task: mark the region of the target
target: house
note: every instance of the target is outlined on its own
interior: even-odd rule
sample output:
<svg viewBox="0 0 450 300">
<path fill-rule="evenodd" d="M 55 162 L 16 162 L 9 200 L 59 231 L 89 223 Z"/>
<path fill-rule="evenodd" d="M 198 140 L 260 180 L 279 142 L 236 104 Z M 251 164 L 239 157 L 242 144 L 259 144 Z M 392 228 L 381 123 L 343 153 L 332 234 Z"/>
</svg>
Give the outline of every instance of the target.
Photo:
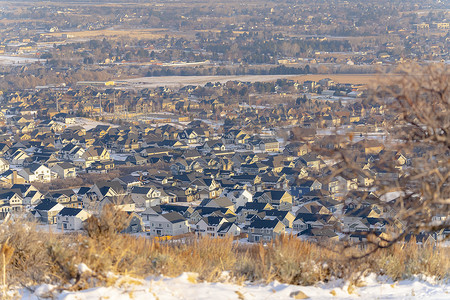
<svg viewBox="0 0 450 300">
<path fill-rule="evenodd" d="M 212 151 L 225 151 L 226 148 L 224 144 L 221 140 L 209 140 L 204 143 L 202 149 L 207 153 L 211 152 Z"/>
<path fill-rule="evenodd" d="M 15 170 L 8 170 L 0 174 L 0 184 L 9 185 L 19 183 L 17 184 L 22 184 L 26 182 L 25 178 L 23 176 L 19 175 L 17 171 Z"/>
<path fill-rule="evenodd" d="M 220 198 L 210 199 L 206 199 L 201 202 L 199 206 L 201 207 L 205 207 L 224 208 L 229 209 L 233 211 L 234 211 L 235 207 L 232 201 L 226 197 L 218 197 Z"/>
<path fill-rule="evenodd" d="M 90 214 L 84 210 L 80 208 L 76 208 L 64 207 L 56 216 L 56 220 L 57 228 L 61 230 L 79 230 L 83 229 L 83 224 L 90 216 Z"/>
<path fill-rule="evenodd" d="M 57 178 L 64 179 L 70 178 L 74 178 L 77 176 L 76 172 L 76 168 L 73 164 L 66 162 L 61 162 L 63 163 L 58 163 L 51 168 L 51 171 L 56 174 L 57 174 Z"/>
<path fill-rule="evenodd" d="M 55 115 L 54 115 L 52 119 L 56 121 L 61 122 L 67 124 L 75 124 L 76 119 L 75 116 L 66 114 L 67 113 L 59 113 Z"/>
<path fill-rule="evenodd" d="M 57 220 L 56 221 L 56 216 L 61 210 L 65 208 L 62 204 L 52 201 L 48 199 L 43 199 L 40 204 L 37 205 L 34 209 L 34 216 L 40 221 L 46 224 L 55 224 Z"/>
<path fill-rule="evenodd" d="M 41 200 L 43 196 L 35 187 L 29 184 L 22 184 L 16 183 L 12 185 L 10 189 L 17 192 L 21 193 L 22 200 L 22 204 L 25 208 L 31 205 L 37 205 Z"/>
<path fill-rule="evenodd" d="M 300 159 L 297 159 L 304 165 L 312 170 L 319 171 L 324 164 L 323 162 L 316 154 L 312 153 L 308 153 L 298 158 Z"/>
<path fill-rule="evenodd" d="M 321 183 L 317 180 L 312 178 L 310 179 L 304 178 L 306 179 L 303 179 L 297 180 L 290 190 L 291 194 L 296 197 L 300 197 L 305 194 L 306 194 L 315 190 L 320 190 L 322 187 L 322 183 Z"/>
<path fill-rule="evenodd" d="M 247 203 L 253 201 L 253 196 L 250 192 L 245 189 L 225 189 L 222 194 L 221 196 L 228 197 L 234 205 L 235 209 L 236 209 L 243 206 Z"/>
<path fill-rule="evenodd" d="M 130 194 L 137 207 L 141 208 L 145 207 L 147 208 L 153 206 L 159 205 L 165 203 L 171 202 L 170 196 L 161 188 L 157 188 L 156 186 L 136 186 L 131 189 Z"/>
<path fill-rule="evenodd" d="M 224 217 L 216 216 L 208 216 L 201 219 L 194 225 L 194 229 L 195 233 L 199 236 L 205 236 L 216 237 L 218 228 L 225 222 L 227 222 L 227 221 Z"/>
<path fill-rule="evenodd" d="M 8 207 L 8 211 L 18 211 L 22 210 L 23 206 L 23 196 L 20 191 L 9 190 L 9 191 L 4 192 L 0 193 L 0 205 L 5 208 L 5 206 Z"/>
<path fill-rule="evenodd" d="M 293 222 L 292 225 L 293 230 L 296 232 L 301 232 L 306 230 L 307 228 L 308 230 L 308 225 L 304 222 L 301 216 L 297 216 Z"/>
<path fill-rule="evenodd" d="M 25 161 L 31 157 L 23 150 L 21 149 L 17 149 L 11 156 L 11 158 L 10 160 L 12 165 L 14 165 L 23 166 Z"/>
<path fill-rule="evenodd" d="M 123 231 L 122 229 L 121 233 L 136 233 L 143 232 L 144 230 L 144 224 L 141 216 L 134 212 L 125 211 L 124 213 L 128 214 L 127 226 Z"/>
<path fill-rule="evenodd" d="M 202 236 L 218 237 L 233 236 L 238 236 L 241 231 L 239 227 L 233 222 L 228 222 L 225 218 L 217 216 L 210 216 L 203 218 L 199 221 L 195 225 L 194 229 L 197 235 Z"/>
<path fill-rule="evenodd" d="M 248 242 L 269 242 L 281 235 L 285 232 L 285 225 L 277 219 L 275 220 L 256 220 L 251 223 L 248 227 Z"/>
<path fill-rule="evenodd" d="M 196 127 L 198 128 L 190 128 L 186 129 L 182 132 L 180 134 L 178 137 L 181 140 L 186 140 L 188 144 L 194 144 L 201 143 L 205 142 L 209 140 L 209 131 L 204 129 L 205 128 Z"/>
<path fill-rule="evenodd" d="M 190 187 L 196 190 L 200 193 L 201 191 L 205 191 L 203 198 L 203 199 L 208 198 L 214 199 L 215 198 L 219 197 L 222 192 L 220 185 L 217 181 L 212 178 L 208 178 L 204 177 L 205 178 L 198 178 L 193 181 L 190 185 Z M 202 194 L 199 195 L 202 196 Z"/>
<path fill-rule="evenodd" d="M 73 190 L 69 189 L 64 189 L 66 190 L 62 190 L 54 191 L 50 192 L 45 195 L 46 197 L 47 198 L 59 203 L 65 206 L 65 207 L 80 208 L 82 207 L 82 202 L 78 200 L 78 196 L 77 195 Z"/>
<path fill-rule="evenodd" d="M 137 154 L 133 154 L 135 155 L 128 156 L 125 161 L 137 166 L 142 165 L 144 165 L 148 163 L 147 159 Z"/>
<path fill-rule="evenodd" d="M 244 223 L 248 225 L 250 224 L 251 216 L 253 215 L 257 215 L 262 220 L 265 215 L 265 211 L 272 210 L 275 208 L 271 205 L 267 203 L 248 202 L 244 205 L 246 206 L 239 207 L 236 211 L 237 217 L 237 221 L 240 223 Z"/>
<path fill-rule="evenodd" d="M 259 203 L 268 203 L 272 205 L 274 207 L 280 210 L 290 210 L 292 207 L 293 202 L 293 198 L 291 194 L 284 190 L 279 189 L 275 189 L 273 190 L 269 190 L 255 193 L 254 198 L 255 201 Z"/>
<path fill-rule="evenodd" d="M 235 237 L 240 235 L 241 231 L 240 227 L 238 227 L 235 223 L 231 222 L 225 222 L 218 228 L 217 233 L 217 237 L 220 237 L 231 236 Z"/>
<path fill-rule="evenodd" d="M 7 160 L 6 160 L 2 157 L 0 157 L 0 174 L 5 172 L 5 171 L 9 170 L 10 166 Z"/>
<path fill-rule="evenodd" d="M 271 139 L 263 139 L 260 141 L 259 146 L 260 150 L 267 152 L 279 152 L 279 141 L 273 138 L 269 138 Z"/>
<path fill-rule="evenodd" d="M 28 182 L 32 182 L 36 181 L 43 182 L 50 182 L 52 178 L 50 169 L 44 165 L 34 163 L 23 169 L 17 173 L 21 176 Z"/>
<path fill-rule="evenodd" d="M 112 181 L 116 181 L 120 183 L 127 191 L 129 191 L 134 187 L 142 186 L 142 182 L 138 179 L 140 178 L 130 175 L 125 175 L 118 178 L 113 179 Z"/>
<path fill-rule="evenodd" d="M 267 171 L 269 168 L 269 166 L 260 162 L 253 162 L 255 163 L 247 164 L 241 164 L 240 169 L 241 172 L 245 174 L 256 175 L 263 172 Z"/>
<path fill-rule="evenodd" d="M 277 210 L 273 209 L 275 210 L 268 210 L 264 212 L 263 220 L 264 219 L 275 220 L 277 219 L 283 223 L 286 227 L 287 228 L 292 228 L 293 224 L 293 220 L 294 221 L 296 217 L 294 215 L 291 211 L 283 211 Z"/>
<path fill-rule="evenodd" d="M 71 161 L 82 158 L 84 153 L 85 153 L 85 149 L 80 146 L 70 143 L 66 145 L 59 151 L 60 158 Z"/>
<path fill-rule="evenodd" d="M 88 191 L 86 191 L 82 197 L 83 208 L 94 209 L 98 209 L 102 200 L 106 197 L 108 197 L 113 200 L 113 197 L 118 196 L 124 196 L 126 193 L 122 186 L 119 182 L 107 181 L 101 181 L 103 182 L 98 182 L 91 187 Z"/>
<path fill-rule="evenodd" d="M 103 147 L 99 146 L 91 146 L 84 152 L 81 158 L 82 158 L 88 161 L 105 161 L 110 159 L 110 154 L 108 150 Z"/>
<path fill-rule="evenodd" d="M 298 142 L 294 142 L 287 145 L 286 145 L 283 151 L 284 154 L 288 155 L 297 156 L 301 156 L 305 155 L 309 152 L 309 148 L 307 144 L 306 143 Z"/>
<path fill-rule="evenodd" d="M 145 230 L 147 233 L 147 235 L 154 236 L 175 236 L 188 233 L 189 231 L 188 223 L 187 219 L 177 212 L 172 212 L 159 215 L 147 215 L 149 216 L 147 220 L 145 218 L 143 221 L 145 225 Z"/>
<path fill-rule="evenodd" d="M 308 229 L 298 234 L 300 236 L 305 236 L 307 239 L 317 241 L 339 241 L 339 235 L 335 233 L 332 229 L 328 228 L 308 228 Z"/>
</svg>

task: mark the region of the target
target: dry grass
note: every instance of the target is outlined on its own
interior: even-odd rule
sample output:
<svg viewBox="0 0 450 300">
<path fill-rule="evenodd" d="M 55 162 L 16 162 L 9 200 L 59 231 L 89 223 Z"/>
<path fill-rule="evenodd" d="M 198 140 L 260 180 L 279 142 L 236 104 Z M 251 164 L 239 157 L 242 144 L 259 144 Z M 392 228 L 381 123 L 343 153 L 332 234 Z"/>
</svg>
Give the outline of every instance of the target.
<svg viewBox="0 0 450 300">
<path fill-rule="evenodd" d="M 31 286 L 42 283 L 53 283 L 72 290 L 86 289 L 93 286 L 116 284 L 118 279 L 108 275 L 112 273 L 142 278 L 153 275 L 177 276 L 184 272 L 193 272 L 198 274 L 198 278 L 193 276 L 192 281 L 202 280 L 215 281 L 232 280 L 239 283 L 244 281 L 265 282 L 276 280 L 286 283 L 308 285 L 337 278 L 349 279 L 357 286 L 359 276 L 369 272 L 386 275 L 396 280 L 404 279 L 417 274 L 422 274 L 440 279 L 448 279 L 450 274 L 450 249 L 444 248 L 422 247 L 413 242 L 395 245 L 391 248 L 378 251 L 372 255 L 359 260 L 350 259 L 352 253 L 341 253 L 340 245 L 330 244 L 326 247 L 313 243 L 303 241 L 291 236 L 285 236 L 269 244 L 239 245 L 231 239 L 193 238 L 161 242 L 151 240 L 147 238 L 117 233 L 123 226 L 123 216 L 115 217 L 109 214 L 102 216 L 110 219 L 106 222 L 98 219 L 90 222 L 87 235 L 78 234 L 66 235 L 38 232 L 32 222 L 22 220 L 2 225 L 0 243 L 7 241 L 14 252 L 7 270 L 7 282 L 11 285 Z M 77 266 L 81 263 L 86 264 L 93 272 L 80 274 Z M 111 227 L 117 226 L 117 230 L 107 229 L 105 224 Z"/>
</svg>

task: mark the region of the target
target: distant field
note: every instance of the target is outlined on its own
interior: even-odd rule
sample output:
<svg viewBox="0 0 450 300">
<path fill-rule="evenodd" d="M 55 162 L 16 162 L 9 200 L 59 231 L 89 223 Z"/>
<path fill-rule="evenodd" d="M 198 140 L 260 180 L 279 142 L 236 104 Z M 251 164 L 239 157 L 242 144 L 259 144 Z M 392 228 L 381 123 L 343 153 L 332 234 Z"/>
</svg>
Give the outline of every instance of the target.
<svg viewBox="0 0 450 300">
<path fill-rule="evenodd" d="M 30 64 L 41 60 L 34 58 L 17 56 L 12 56 L 0 55 L 0 65 L 4 65 L 25 64 Z"/>
<path fill-rule="evenodd" d="M 386 75 L 382 76 L 378 74 L 316 74 L 312 75 L 298 75 L 290 79 L 301 81 L 309 80 L 318 81 L 325 78 L 329 78 L 336 82 L 341 84 L 346 83 L 356 84 L 369 85 L 375 83 L 381 79 L 386 77 Z M 399 75 L 387 75 L 395 77 Z"/>
<path fill-rule="evenodd" d="M 285 78 L 301 82 L 308 80 L 312 80 L 317 81 L 326 78 L 330 78 L 336 82 L 341 83 L 361 84 L 366 85 L 377 82 L 377 80 L 381 78 L 380 75 L 372 74 L 366 74 L 362 75 L 356 74 L 316 74 L 312 75 L 250 75 L 228 76 L 173 76 L 151 77 L 143 77 L 131 79 L 121 80 L 120 81 L 129 83 L 139 87 L 148 88 L 152 88 L 160 86 L 175 87 L 189 85 L 203 85 L 209 82 L 218 82 L 225 83 L 229 81 L 263 82 L 267 82 Z"/>
<path fill-rule="evenodd" d="M 102 30 L 89 30 L 83 31 L 61 32 L 57 32 L 45 34 L 60 37 L 64 34 L 66 34 L 71 38 L 97 38 L 101 37 L 114 38 L 122 38 L 145 39 L 155 39 L 164 37 L 166 34 L 171 37 L 175 37 L 182 36 L 181 34 L 173 33 L 165 29 L 137 29 L 115 30 L 106 29 Z"/>
<path fill-rule="evenodd" d="M 216 82 L 225 83 L 229 81 L 262 82 L 274 81 L 281 78 L 287 78 L 292 79 L 297 75 L 242 75 L 238 76 L 172 76 L 150 77 L 143 77 L 125 80 L 121 80 L 135 85 L 140 87 L 147 88 L 152 88 L 160 86 L 175 87 L 179 86 L 192 85 L 204 85 L 209 82 L 215 83 Z"/>
</svg>

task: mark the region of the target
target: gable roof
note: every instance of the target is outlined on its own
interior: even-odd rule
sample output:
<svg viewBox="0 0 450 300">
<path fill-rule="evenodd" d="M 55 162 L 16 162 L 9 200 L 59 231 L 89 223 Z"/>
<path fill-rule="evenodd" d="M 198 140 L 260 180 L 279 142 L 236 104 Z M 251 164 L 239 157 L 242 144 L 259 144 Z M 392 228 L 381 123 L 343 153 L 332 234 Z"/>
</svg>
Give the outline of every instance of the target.
<svg viewBox="0 0 450 300">
<path fill-rule="evenodd" d="M 175 212 L 165 213 L 167 214 L 162 214 L 162 218 L 163 217 L 167 220 L 172 223 L 177 223 L 186 221 L 186 220 L 182 215 L 177 212 L 173 211 Z"/>
<path fill-rule="evenodd" d="M 269 220 L 267 219 L 263 220 L 255 219 L 249 226 L 250 228 L 269 229 L 273 229 L 281 222 L 278 220 Z"/>
<path fill-rule="evenodd" d="M 51 209 L 57 205 L 60 204 L 56 202 L 49 199 L 43 199 L 40 204 L 39 204 L 33 209 L 37 210 L 41 210 L 46 211 Z"/>
<path fill-rule="evenodd" d="M 83 210 L 80 208 L 76 208 L 64 207 L 58 214 L 58 215 L 63 216 L 76 216 Z"/>
</svg>

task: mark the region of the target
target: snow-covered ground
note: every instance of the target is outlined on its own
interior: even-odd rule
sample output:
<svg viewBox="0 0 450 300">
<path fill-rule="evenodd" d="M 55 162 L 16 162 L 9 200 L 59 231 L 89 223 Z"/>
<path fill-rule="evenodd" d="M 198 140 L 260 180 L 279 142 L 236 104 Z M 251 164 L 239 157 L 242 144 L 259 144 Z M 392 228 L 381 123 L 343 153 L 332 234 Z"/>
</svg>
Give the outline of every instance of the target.
<svg viewBox="0 0 450 300">
<path fill-rule="evenodd" d="M 10 55 L 12 56 L 4 55 L 0 55 L 0 65 L 19 65 L 30 64 L 38 61 L 42 62 L 46 60 L 41 60 L 36 58 L 26 57 L 16 56 Z"/>
<path fill-rule="evenodd" d="M 104 122 L 98 121 L 96 121 L 92 119 L 87 118 L 77 117 L 75 121 L 75 124 L 69 124 L 68 127 L 76 126 L 80 126 L 87 130 L 89 130 L 97 126 L 98 125 L 109 125 L 112 127 L 118 127 L 118 125 L 116 125 Z"/>
<path fill-rule="evenodd" d="M 143 299 L 147 300 L 158 299 L 162 300 L 183 299 L 207 300 L 244 299 L 307 299 L 300 296 L 312 299 L 436 299 L 450 299 L 450 285 L 446 283 L 437 283 L 430 279 L 417 279 L 394 282 L 382 277 L 378 277 L 372 274 L 363 279 L 364 286 L 358 287 L 351 286 L 347 283 L 340 281 L 312 286 L 299 286 L 283 284 L 276 282 L 265 285 L 247 284 L 241 285 L 229 283 L 214 283 L 198 282 L 196 274 L 190 273 L 185 273 L 176 278 L 161 277 L 157 278 L 149 278 L 145 280 L 138 280 L 127 277 L 117 277 L 117 281 L 113 286 L 105 287 L 99 287 L 77 292 L 56 292 L 52 285 L 43 285 L 36 288 L 34 292 L 26 290 L 21 290 L 21 299 L 32 300 L 51 298 L 61 300 L 76 300 L 99 299 L 119 300 L 132 299 L 138 300 Z M 83 271 L 89 271 L 88 267 L 79 269 Z M 223 274 L 226 282 L 227 274 Z"/>
</svg>

